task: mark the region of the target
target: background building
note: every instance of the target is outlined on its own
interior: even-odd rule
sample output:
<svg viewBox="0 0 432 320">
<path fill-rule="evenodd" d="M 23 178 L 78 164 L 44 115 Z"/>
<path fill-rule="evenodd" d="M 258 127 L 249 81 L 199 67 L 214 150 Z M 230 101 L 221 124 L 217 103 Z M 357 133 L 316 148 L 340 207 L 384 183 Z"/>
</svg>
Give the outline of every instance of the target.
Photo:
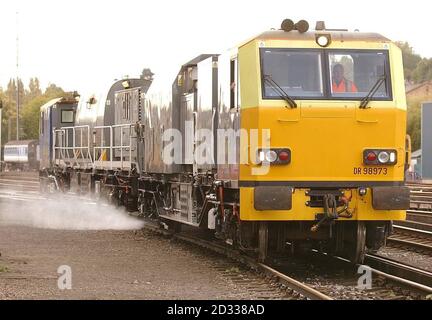
<svg viewBox="0 0 432 320">
<path fill-rule="evenodd" d="M 421 115 L 421 176 L 423 180 L 432 180 L 432 102 L 427 102 L 422 104 Z"/>
</svg>

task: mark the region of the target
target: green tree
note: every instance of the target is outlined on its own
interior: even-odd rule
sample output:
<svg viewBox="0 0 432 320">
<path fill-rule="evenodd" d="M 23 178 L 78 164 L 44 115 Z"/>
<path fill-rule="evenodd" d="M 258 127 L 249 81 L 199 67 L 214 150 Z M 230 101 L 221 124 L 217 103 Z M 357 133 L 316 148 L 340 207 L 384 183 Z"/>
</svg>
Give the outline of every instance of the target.
<svg viewBox="0 0 432 320">
<path fill-rule="evenodd" d="M 25 87 L 21 79 L 18 79 L 19 87 L 20 111 L 20 139 L 38 139 L 39 123 L 39 115 L 40 107 L 51 99 L 64 96 L 65 94 L 62 88 L 59 87 L 54 84 L 49 85 L 43 93 L 38 78 L 34 77 L 35 78 L 30 78 L 28 88 Z M 5 91 L 0 87 L 0 98 L 3 103 L 2 136 L 2 143 L 15 139 L 16 135 L 16 108 L 17 92 L 16 79 L 10 79 Z"/>
<path fill-rule="evenodd" d="M 40 87 L 40 83 L 37 77 L 33 78 L 30 78 L 29 83 L 28 89 L 26 92 L 26 102 L 27 102 L 37 97 L 42 95 L 42 91 Z"/>
<path fill-rule="evenodd" d="M 10 79 L 6 89 L 4 92 L 3 109 L 3 123 L 5 124 L 2 128 L 3 133 L 2 138 L 3 142 L 14 139 L 16 135 L 16 119 L 17 111 L 16 113 L 17 105 L 17 85 L 16 79 Z M 25 90 L 24 85 L 21 79 L 18 79 L 19 89 L 19 93 L 20 107 L 22 108 L 25 98 Z"/>
<path fill-rule="evenodd" d="M 413 49 L 409 44 L 408 42 L 396 42 L 396 45 L 401 49 L 402 53 L 404 68 L 405 79 L 409 81 L 413 80 L 412 79 L 412 74 L 421 60 L 422 59 L 420 55 L 415 53 Z"/>
<path fill-rule="evenodd" d="M 58 87 L 54 84 L 49 84 L 44 93 L 44 96 L 54 98 L 63 96 L 65 93 L 63 89 L 59 87 Z"/>
<path fill-rule="evenodd" d="M 39 133 L 39 119 L 40 107 L 52 99 L 65 96 L 65 93 L 62 88 L 58 87 L 54 84 L 50 84 L 45 90 L 44 94 L 35 95 L 32 99 L 27 102 L 24 106 L 21 118 L 22 120 L 23 135 L 22 139 L 38 139 Z M 37 87 L 34 79 L 32 84 L 36 86 L 33 87 L 33 93 L 37 92 L 38 84 Z M 31 94 L 32 90 L 31 86 L 29 86 L 30 89 L 29 94 Z"/>
<path fill-rule="evenodd" d="M 415 52 L 408 42 L 396 42 L 402 52 L 404 68 L 405 80 L 416 83 L 420 83 L 432 79 L 432 59 L 425 59 Z M 427 97 L 416 97 L 414 98 L 408 98 L 407 103 L 408 107 L 407 112 L 407 132 L 411 137 L 413 151 L 418 150 L 421 146 L 421 103 L 427 99 Z"/>
<path fill-rule="evenodd" d="M 427 81 L 432 80 L 432 58 L 430 59 L 423 58 L 417 65 L 415 69 L 412 74 L 413 80 L 417 83 L 421 83 Z"/>
<path fill-rule="evenodd" d="M 4 111 L 6 104 L 6 96 L 5 92 L 4 92 L 2 87 L 0 87 L 0 99 L 2 103 L 3 108 L 2 112 L 4 115 Z M 2 140 L 4 140 L 4 137 L 6 137 L 7 131 L 6 122 L 4 116 L 2 116 L 2 123 L 1 130 Z M 4 143 L 3 141 L 1 142 Z"/>
<path fill-rule="evenodd" d="M 40 107 L 48 101 L 51 100 L 42 95 L 37 97 L 36 97 L 31 100 L 26 104 L 21 117 L 21 125 L 23 129 L 23 134 L 22 139 L 37 139 L 39 135 L 39 117 Z"/>
</svg>

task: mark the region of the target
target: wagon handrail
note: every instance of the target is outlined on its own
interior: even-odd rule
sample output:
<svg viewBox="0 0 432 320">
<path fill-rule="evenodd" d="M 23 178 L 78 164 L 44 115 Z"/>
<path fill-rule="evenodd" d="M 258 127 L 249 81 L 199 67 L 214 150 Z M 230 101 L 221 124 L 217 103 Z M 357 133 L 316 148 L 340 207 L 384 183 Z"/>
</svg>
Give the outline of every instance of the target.
<svg viewBox="0 0 432 320">
<path fill-rule="evenodd" d="M 109 150 L 110 158 L 109 163 L 110 161 L 110 168 L 113 169 L 114 150 L 120 150 L 120 156 L 121 168 L 125 167 L 124 166 L 124 161 L 123 157 L 124 153 L 124 150 L 128 150 L 129 156 L 129 162 L 132 162 L 132 136 L 133 135 L 129 134 L 129 145 L 124 145 L 123 136 L 123 130 L 130 129 L 135 125 L 131 124 L 119 124 L 115 125 L 108 125 L 98 126 L 94 127 L 95 132 L 93 133 L 95 134 L 97 130 L 101 130 L 102 132 L 108 128 L 110 133 L 109 138 L 109 144 L 104 144 L 104 136 L 102 133 L 100 141 L 100 146 L 95 144 L 93 152 L 94 159 L 96 160 L 96 150 Z M 114 138 L 114 130 L 120 127 L 120 145 L 115 145 Z"/>
</svg>

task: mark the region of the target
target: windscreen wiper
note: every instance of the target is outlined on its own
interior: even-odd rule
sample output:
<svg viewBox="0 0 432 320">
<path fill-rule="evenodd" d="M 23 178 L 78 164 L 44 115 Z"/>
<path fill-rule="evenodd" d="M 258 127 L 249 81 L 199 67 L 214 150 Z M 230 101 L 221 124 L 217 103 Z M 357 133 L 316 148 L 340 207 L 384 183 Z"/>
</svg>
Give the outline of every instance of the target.
<svg viewBox="0 0 432 320">
<path fill-rule="evenodd" d="M 371 99 L 375 94 L 379 88 L 386 79 L 386 77 L 385 75 L 381 75 L 383 76 L 379 77 L 366 96 L 362 99 L 359 107 L 362 109 L 366 109 L 367 106 Z"/>
<path fill-rule="evenodd" d="M 263 75 L 263 80 L 268 83 L 278 96 L 279 97 L 287 102 L 291 108 L 297 108 L 297 104 L 296 103 L 280 86 L 272 79 L 271 75 Z"/>
</svg>

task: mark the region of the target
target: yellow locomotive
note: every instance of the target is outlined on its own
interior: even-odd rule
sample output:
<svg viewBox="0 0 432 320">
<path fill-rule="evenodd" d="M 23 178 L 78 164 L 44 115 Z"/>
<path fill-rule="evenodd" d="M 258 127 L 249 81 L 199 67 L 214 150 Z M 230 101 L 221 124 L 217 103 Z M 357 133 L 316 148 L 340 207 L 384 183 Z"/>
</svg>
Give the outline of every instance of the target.
<svg viewBox="0 0 432 320">
<path fill-rule="evenodd" d="M 180 67 L 171 86 L 146 69 L 140 78 L 118 80 L 105 94 L 82 96 L 78 104 L 66 105 L 56 104 L 53 110 L 73 122 L 52 123 L 55 118 L 40 114 L 45 131 L 54 134 L 41 134 L 41 146 L 52 148 L 49 159 L 42 159 L 41 177 L 43 186 L 49 184 L 61 189 L 96 193 L 176 229 L 184 224 L 209 230 L 217 237 L 244 250 L 256 253 L 264 261 L 269 251 L 297 250 L 310 245 L 347 257 L 355 262 L 362 262 L 366 248 L 377 251 L 391 232 L 391 220 L 404 220 L 409 203 L 409 191 L 404 185 L 404 174 L 410 155 L 410 146 L 406 136 L 406 105 L 401 51 L 394 43 L 379 34 L 326 29 L 321 21 L 312 32 L 304 19 L 296 24 L 288 19 L 283 22 L 280 30 L 267 31 L 222 54 L 206 54 L 198 56 Z"/>
<path fill-rule="evenodd" d="M 251 163 L 240 164 L 240 216 L 243 221 L 273 221 L 262 226 L 261 241 L 265 241 L 268 236 L 290 241 L 293 245 L 304 239 L 330 239 L 332 249 L 349 257 L 354 261 L 362 261 L 366 244 L 371 249 L 378 249 L 384 242 L 391 229 L 391 220 L 404 220 L 409 203 L 409 193 L 404 184 L 404 176 L 410 148 L 406 141 L 406 105 L 402 59 L 400 49 L 389 40 L 378 34 L 326 30 L 322 23 L 318 23 L 315 31 L 306 32 L 307 22 L 301 21 L 296 26 L 287 19 L 282 25 L 282 30 L 266 32 L 239 47 L 238 52 L 241 106 L 241 127 L 248 130 L 270 128 L 269 148 L 262 156 L 272 162 L 266 175 L 253 175 Z M 286 161 L 280 161 L 281 153 Z"/>
</svg>

